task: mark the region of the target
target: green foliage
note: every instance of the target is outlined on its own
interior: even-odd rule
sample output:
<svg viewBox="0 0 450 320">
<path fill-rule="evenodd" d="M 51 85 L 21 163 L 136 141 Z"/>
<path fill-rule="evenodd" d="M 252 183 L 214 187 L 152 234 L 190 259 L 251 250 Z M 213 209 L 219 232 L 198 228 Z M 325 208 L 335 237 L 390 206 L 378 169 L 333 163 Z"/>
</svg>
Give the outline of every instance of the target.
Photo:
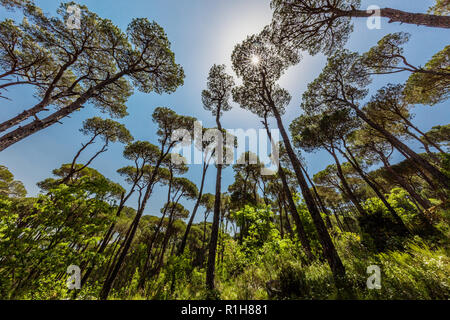
<svg viewBox="0 0 450 320">
<path fill-rule="evenodd" d="M 436 0 L 436 4 L 430 8 L 428 12 L 433 14 L 436 15 L 449 15 L 450 13 L 450 3 L 446 0 Z"/>
<path fill-rule="evenodd" d="M 328 55 L 344 46 L 353 30 L 353 26 L 351 22 L 350 14 L 345 14 L 360 7 L 360 0 L 341 0 L 330 2 L 326 0 L 301 0 L 297 1 L 277 0 L 271 0 L 271 6 L 274 10 L 273 26 L 277 34 L 277 40 L 283 45 L 292 45 L 299 49 L 307 51 L 313 55 L 322 52 Z"/>
<path fill-rule="evenodd" d="M 8 294 L 2 292 L 4 298 L 13 292 L 15 298 L 20 297 L 40 283 L 40 276 L 49 277 L 59 281 L 69 265 L 81 265 L 85 259 L 100 258 L 96 256 L 96 244 L 100 239 L 98 235 L 104 232 L 111 222 L 112 207 L 90 192 L 90 181 L 85 176 L 77 186 L 60 185 L 51 189 L 47 195 L 41 195 L 26 212 L 16 211 L 11 201 L 2 201 L 2 214 L 0 224 L 2 240 L 0 244 L 3 260 L 0 269 L 1 282 L 9 286 Z M 84 249 L 81 255 L 80 249 Z"/>
<path fill-rule="evenodd" d="M 262 247 L 264 243 L 272 241 L 275 239 L 279 238 L 279 232 L 273 223 L 274 213 L 272 212 L 270 207 L 264 206 L 260 208 L 251 207 L 247 205 L 244 209 L 233 213 L 233 217 L 241 228 L 242 231 L 246 225 L 247 226 L 245 235 L 243 235 L 243 246 L 247 252 L 251 254 Z"/>
<path fill-rule="evenodd" d="M 183 156 L 177 164 L 172 149 L 194 129 L 195 117 L 180 115 L 167 106 L 153 109 L 154 141 L 137 141 L 122 123 L 97 117 L 84 120 L 81 133 L 90 137 L 70 162 L 53 171 L 54 176 L 38 183 L 41 193 L 34 198 L 26 198 L 26 189 L 5 166 L 0 166 L 0 299 L 156 299 L 247 299 L 252 300 L 275 299 L 415 299 L 450 300 L 450 195 L 446 175 L 450 180 L 450 155 L 442 149 L 449 146 L 449 125 L 436 126 L 424 134 L 413 122 L 413 104 L 434 105 L 448 100 L 450 45 L 437 54 L 422 68 L 408 62 L 404 48 L 411 35 L 400 32 L 386 35 L 364 55 L 343 49 L 353 29 L 351 19 L 370 15 L 360 9 L 361 0 L 272 0 L 273 24 L 238 44 L 232 52 L 232 68 L 242 81 L 237 87 L 225 65 L 213 64 L 201 96 L 204 107 L 215 117 L 217 129 L 196 131 L 195 147 L 204 152 L 204 172 L 215 158 L 219 177 L 230 152 L 228 146 L 211 148 L 222 132 L 229 146 L 237 144 L 237 139 L 222 129 L 221 116 L 232 109 L 230 97 L 243 108 L 257 115 L 269 131 L 269 118 L 274 117 L 283 137 L 280 152 L 281 171 L 271 176 L 263 175 L 264 166 L 251 151 L 240 155 L 228 193 L 221 193 L 219 178 L 215 194 L 200 194 L 196 182 L 183 177 L 189 169 Z M 81 5 L 81 29 L 69 29 L 66 23 L 72 2 L 60 4 L 56 17 L 49 17 L 30 0 L 0 0 L 1 7 L 22 12 L 25 20 L 6 19 L 0 22 L 0 98 L 6 98 L 7 88 L 27 84 L 33 91 L 38 104 L 1 124 L 0 150 L 91 104 L 115 119 L 128 115 L 127 102 L 135 89 L 145 93 L 171 93 L 184 83 L 184 69 L 177 64 L 164 28 L 145 18 L 134 18 L 125 31 Z M 308 85 L 301 104 L 304 113 L 289 124 L 292 139 L 300 154 L 294 155 L 283 118 L 292 96 L 277 84 L 284 72 L 301 61 L 299 49 L 314 55 L 321 52 L 328 56 L 327 64 L 317 79 Z M 115 142 L 125 144 L 123 157 L 131 163 L 116 171 L 128 185 L 126 189 L 89 166 Z M 301 152 L 314 152 L 321 148 L 329 151 L 335 162 L 310 178 Z M 385 84 L 364 106 L 373 74 L 392 74 L 402 72 L 412 73 L 406 84 Z M 81 267 L 83 282 L 82 290 L 70 291 L 66 282 L 70 264 Z M 151 211 L 161 216 L 146 215 L 152 195 L 159 184 L 168 190 L 163 208 L 151 207 Z M 370 290 L 367 286 L 369 265 L 381 268 L 381 290 Z M 195 209 L 204 209 L 204 220 L 194 224 L 194 214 L 182 202 L 200 199 Z M 81 154 L 100 139 L 101 147 L 85 164 L 77 163 Z M 419 21 L 412 14 L 407 22 L 442 27 L 446 19 L 428 16 L 428 22 Z M 437 0 L 430 12 L 439 16 L 448 13 L 448 1 Z M 427 151 L 418 155 L 406 143 L 413 138 Z M 397 151 L 408 159 L 395 164 L 389 163 Z M 389 16 L 392 10 L 384 9 L 381 14 L 395 22 L 404 18 Z M 190 218 L 190 231 L 180 244 Z M 50 113 L 47 118 L 38 118 L 44 110 Z M 299 186 L 308 202 L 298 195 Z M 309 185 L 300 177 L 305 172 Z M 214 211 L 213 224 L 208 220 Z M 382 162 L 383 168 L 372 168 Z M 312 252 L 303 248 L 308 243 Z M 343 295 L 344 288 L 352 295 Z"/>
<path fill-rule="evenodd" d="M 27 193 L 25 188 L 22 182 L 14 180 L 14 175 L 4 166 L 0 166 L 0 197 L 11 197 L 20 198 L 25 197 Z"/>
<path fill-rule="evenodd" d="M 443 102 L 447 100 L 450 94 L 450 82 L 448 79 L 448 75 L 450 72 L 450 46 L 446 46 L 443 50 L 434 55 L 430 61 L 426 63 L 424 69 L 427 71 L 436 71 L 442 74 L 436 74 L 424 72 L 420 72 L 412 74 L 406 83 L 405 92 L 406 99 L 409 103 L 429 105 L 431 106 Z"/>
</svg>

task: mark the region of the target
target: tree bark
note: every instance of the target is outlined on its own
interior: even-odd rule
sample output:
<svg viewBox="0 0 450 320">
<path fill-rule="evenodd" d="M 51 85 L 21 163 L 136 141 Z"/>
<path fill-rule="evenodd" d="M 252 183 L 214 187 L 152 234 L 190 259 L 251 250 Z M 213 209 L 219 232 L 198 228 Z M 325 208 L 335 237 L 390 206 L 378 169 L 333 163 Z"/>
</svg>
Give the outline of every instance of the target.
<svg viewBox="0 0 450 320">
<path fill-rule="evenodd" d="M 3 132 L 23 122 L 29 118 L 34 116 L 45 109 L 45 105 L 41 103 L 29 109 L 24 111 L 15 117 L 12 118 L 0 124 L 0 132 Z"/>
<path fill-rule="evenodd" d="M 45 111 L 45 108 L 53 102 L 51 95 L 56 87 L 56 86 L 63 76 L 67 69 L 77 61 L 81 53 L 81 52 L 74 54 L 72 58 L 63 65 L 61 67 L 52 82 L 47 89 L 43 97 L 42 101 L 33 107 L 23 112 L 17 116 L 10 119 L 0 124 L 0 132 L 6 131 L 6 130 L 23 122 L 29 118 L 34 116 L 40 112 Z"/>
<path fill-rule="evenodd" d="M 294 239 L 294 235 L 291 224 L 289 218 L 288 212 L 289 212 L 288 208 L 287 208 L 288 206 L 285 201 L 285 199 L 283 199 L 282 203 L 284 210 L 283 210 L 285 214 L 285 223 L 287 230 L 289 233 L 291 237 L 291 239 Z"/>
<path fill-rule="evenodd" d="M 281 199 L 279 198 L 277 202 L 278 202 L 279 215 L 280 231 L 280 235 L 281 239 L 284 239 L 284 232 L 283 215 L 283 209 L 281 203 Z"/>
<path fill-rule="evenodd" d="M 304 173 L 313 190 L 315 197 L 316 195 L 317 203 L 320 208 L 327 216 L 327 220 L 329 220 L 329 212 L 326 207 L 323 201 L 321 196 L 320 196 L 316 187 L 314 183 L 310 177 L 306 169 L 302 167 Z"/>
</svg>

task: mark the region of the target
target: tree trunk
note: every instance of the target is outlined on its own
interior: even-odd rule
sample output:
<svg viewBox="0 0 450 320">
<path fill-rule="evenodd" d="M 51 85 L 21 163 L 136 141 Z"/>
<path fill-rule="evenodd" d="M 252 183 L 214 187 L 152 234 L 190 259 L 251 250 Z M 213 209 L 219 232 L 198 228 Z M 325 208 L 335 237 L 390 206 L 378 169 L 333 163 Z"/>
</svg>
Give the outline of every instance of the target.
<svg viewBox="0 0 450 320">
<path fill-rule="evenodd" d="M 168 205 L 166 205 L 166 207 L 164 211 L 162 216 L 159 221 L 156 229 L 154 234 L 152 236 L 147 248 L 147 254 L 145 262 L 143 267 L 138 285 L 138 288 L 144 289 L 145 281 L 149 273 L 151 262 L 150 264 L 152 253 L 153 247 L 159 234 L 165 218 L 166 217 Z"/>
<path fill-rule="evenodd" d="M 206 285 L 209 290 L 214 290 L 215 288 L 214 277 L 215 279 L 215 267 L 218 238 L 220 220 L 221 194 L 221 189 L 223 153 L 223 141 L 221 140 L 222 143 L 218 143 L 217 145 L 218 150 L 216 150 L 217 158 L 217 167 L 216 184 L 215 197 L 214 212 L 212 228 L 211 232 L 207 266 L 206 275 Z M 220 121 L 221 108 L 219 106 L 217 111 L 216 122 L 219 131 L 222 135 L 222 127 Z"/>
<path fill-rule="evenodd" d="M 406 124 L 417 132 L 422 136 L 425 141 L 422 140 L 418 137 L 407 130 L 407 132 L 421 143 L 422 143 L 426 148 L 428 144 L 432 146 L 442 154 L 446 154 L 445 153 L 441 147 L 427 136 L 427 134 L 422 131 L 410 121 L 406 118 L 402 117 Z"/>
<path fill-rule="evenodd" d="M 330 150 L 327 150 L 332 156 L 335 160 L 337 169 L 337 173 L 342 183 L 343 187 L 350 199 L 350 200 L 354 205 L 362 217 L 363 216 L 367 216 L 367 214 L 354 194 L 353 191 L 348 184 L 346 179 L 342 170 L 342 167 L 338 158 L 334 150 L 334 149 Z"/>
<path fill-rule="evenodd" d="M 184 252 L 186 245 L 189 233 L 191 229 L 197 212 L 200 205 L 203 193 L 204 185 L 206 174 L 208 167 L 205 163 L 203 169 L 202 175 L 201 184 L 198 197 L 192 213 L 189 222 L 187 226 L 179 249 L 177 253 L 177 256 L 181 256 Z"/>
<path fill-rule="evenodd" d="M 214 282 L 215 272 L 215 264 L 218 238 L 220 218 L 221 192 L 221 183 L 222 165 L 218 163 L 217 167 L 216 184 L 216 196 L 215 200 L 213 221 L 210 240 L 208 259 L 206 279 L 206 285 L 209 290 L 214 290 L 215 286 Z"/>
<path fill-rule="evenodd" d="M 314 183 L 310 177 L 306 169 L 302 167 L 304 173 L 313 190 L 315 196 L 319 207 L 326 215 L 326 219 L 327 227 L 328 225 L 330 229 L 332 225 L 331 222 L 331 221 L 329 217 L 330 216 L 329 212 L 326 207 L 323 201 L 321 196 L 320 196 L 316 187 Z"/>
<path fill-rule="evenodd" d="M 160 271 L 164 261 L 164 256 L 171 236 L 170 234 L 174 220 L 175 220 L 173 214 L 173 209 L 170 215 L 167 228 L 163 242 L 163 246 L 160 255 L 159 260 L 157 263 L 156 269 L 154 271 L 154 275 L 158 275 Z"/>
<path fill-rule="evenodd" d="M 39 113 L 46 110 L 44 109 L 54 101 L 51 96 L 58 83 L 64 75 L 67 69 L 77 61 L 81 53 L 81 52 L 74 54 L 72 58 L 63 65 L 60 68 L 43 96 L 42 101 L 33 107 L 23 112 L 17 116 L 10 119 L 0 124 L 0 132 L 6 131 L 6 130 L 23 122 L 29 118 L 35 116 Z"/>
<path fill-rule="evenodd" d="M 442 16 L 419 13 L 412 13 L 390 8 L 382 8 L 380 11 L 380 16 L 389 19 L 389 23 L 399 22 L 402 23 L 418 25 L 437 28 L 450 28 L 450 17 L 446 16 Z M 354 10 L 346 11 L 335 9 L 337 10 L 333 10 L 336 14 L 341 16 L 356 17 L 369 17 L 373 16 L 373 13 L 361 10 Z"/>
<path fill-rule="evenodd" d="M 113 222 L 104 237 L 97 252 L 97 254 L 102 254 L 105 250 L 112 236 L 113 231 L 116 224 L 117 223 Z M 122 211 L 125 205 L 125 204 L 134 192 L 134 185 L 132 189 L 127 196 L 122 199 L 119 205 L 118 209 L 116 213 L 116 218 L 120 217 Z M 81 285 L 83 286 L 85 285 L 88 279 L 94 268 L 93 264 L 87 270 L 83 277 L 82 276 Z"/>
<path fill-rule="evenodd" d="M 285 200 L 283 200 L 283 205 L 285 216 L 285 223 L 287 230 L 289 233 L 291 237 L 291 239 L 294 239 L 294 235 L 291 224 L 290 222 L 288 213 L 289 211 L 287 207 Z"/>
<path fill-rule="evenodd" d="M 41 103 L 29 109 L 24 111 L 15 117 L 12 118 L 0 124 L 0 132 L 3 132 L 23 122 L 29 118 L 34 116 L 45 109 L 45 105 Z"/>
<path fill-rule="evenodd" d="M 341 231 L 341 232 L 345 232 L 345 228 L 344 227 L 338 216 L 338 213 L 333 208 L 334 217 L 338 226 Z"/>
<path fill-rule="evenodd" d="M 283 209 L 282 207 L 280 197 L 278 200 L 279 215 L 280 231 L 280 235 L 281 239 L 284 239 L 284 233 L 283 216 Z"/>
<path fill-rule="evenodd" d="M 445 202 L 446 196 L 445 192 L 442 192 L 440 186 L 436 186 L 436 185 L 427 175 L 424 171 L 422 167 L 419 166 L 415 163 L 413 163 L 417 171 L 416 174 L 419 178 L 423 179 L 430 187 L 433 191 L 437 193 L 440 198 Z M 403 151 L 401 150 L 399 151 L 406 159 L 407 160 L 412 161 L 411 157 Z M 440 160 L 436 161 L 439 162 L 439 161 Z"/>
<path fill-rule="evenodd" d="M 398 182 L 410 195 L 414 200 L 422 206 L 424 210 L 428 210 L 432 205 L 429 200 L 422 197 L 415 191 L 413 187 L 412 187 L 398 174 L 391 168 L 387 158 L 384 155 L 380 154 L 381 157 L 386 169 L 393 175 Z M 424 226 L 426 231 L 430 235 L 436 235 L 440 236 L 441 232 L 433 226 L 431 222 L 427 218 L 422 210 L 418 210 L 419 218 Z"/>
<path fill-rule="evenodd" d="M 83 108 L 83 106 L 96 92 L 113 83 L 128 73 L 130 71 L 123 71 L 109 79 L 101 82 L 96 86 L 89 89 L 75 101 L 67 106 L 59 110 L 42 120 L 36 120 L 5 135 L 0 138 L 0 151 L 2 151 L 14 144 L 37 132 L 46 128 L 58 122 L 72 113 L 77 110 Z"/>
</svg>

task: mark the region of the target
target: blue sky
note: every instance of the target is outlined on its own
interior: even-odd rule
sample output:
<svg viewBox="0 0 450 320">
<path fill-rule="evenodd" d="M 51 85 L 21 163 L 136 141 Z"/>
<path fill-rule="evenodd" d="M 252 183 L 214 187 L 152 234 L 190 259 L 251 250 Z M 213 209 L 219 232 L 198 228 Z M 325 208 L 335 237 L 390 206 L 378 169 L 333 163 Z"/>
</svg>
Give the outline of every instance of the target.
<svg viewBox="0 0 450 320">
<path fill-rule="evenodd" d="M 215 126 L 214 119 L 209 112 L 204 110 L 201 101 L 201 91 L 205 88 L 208 71 L 213 64 L 226 64 L 232 74 L 230 57 L 234 47 L 249 35 L 259 32 L 271 20 L 270 0 L 138 0 L 121 1 L 99 0 L 80 0 L 91 10 L 103 17 L 108 18 L 124 30 L 129 22 L 136 17 L 146 17 L 157 22 L 166 30 L 178 63 L 184 67 L 186 75 L 185 84 L 172 95 L 163 95 L 135 93 L 128 101 L 129 116 L 121 120 L 129 129 L 136 139 L 157 142 L 151 116 L 154 109 L 159 106 L 170 107 L 178 113 L 197 117 L 206 127 Z M 93 116 L 105 116 L 90 106 L 64 120 L 64 124 L 51 127 L 36 134 L 0 153 L 0 164 L 8 166 L 18 180 L 24 181 L 30 196 L 38 193 L 37 182 L 51 176 L 51 171 L 70 161 L 82 142 L 87 140 L 79 131 L 82 121 Z M 411 32 L 411 42 L 406 46 L 405 56 L 415 65 L 424 65 L 435 53 L 447 46 L 450 38 L 448 30 L 387 23 L 383 18 L 381 30 L 368 30 L 365 19 L 356 19 L 355 30 L 347 46 L 352 51 L 365 52 L 386 34 L 399 31 Z M 293 98 L 284 118 L 287 125 L 300 114 L 301 97 L 308 84 L 318 76 L 327 61 L 321 54 L 314 57 L 304 54 L 304 58 L 299 65 L 290 69 L 279 82 L 290 92 Z M 115 170 L 129 164 L 122 156 L 123 145 L 114 145 L 91 166 L 109 178 L 125 185 Z M 419 105 L 415 109 L 415 123 L 423 130 L 429 130 L 432 126 L 450 123 L 450 113 L 446 103 L 432 107 Z M 1 101 L 1 121 L 17 114 L 34 104 L 33 92 L 28 88 L 24 87 L 8 92 L 11 101 Z M 225 128 L 232 129 L 262 128 L 258 118 L 234 104 L 234 108 L 223 116 L 222 123 Z M 373 4 L 414 12 L 424 12 L 433 4 L 432 0 L 417 1 L 405 0 L 390 1 L 386 0 L 363 0 L 363 9 Z M 306 155 L 309 172 L 313 174 L 325 168 L 332 160 L 325 152 Z M 158 214 L 166 198 L 166 189 L 157 187 L 146 211 L 147 214 Z M 388 83 L 403 83 L 409 75 L 403 74 L 376 77 L 371 86 L 372 93 Z M 37 5 L 50 14 L 55 16 L 59 1 L 36 0 Z M 211 167 L 206 180 L 206 192 L 214 193 L 215 184 L 215 168 Z M 190 172 L 186 176 L 196 183 L 200 183 L 201 166 L 191 166 Z M 224 171 L 223 192 L 233 181 L 233 173 L 231 169 Z M 1 11 L 0 19 L 15 16 L 9 12 Z M 191 202 L 183 202 L 189 210 L 194 206 Z M 128 205 L 135 206 L 135 199 L 131 199 Z"/>
</svg>

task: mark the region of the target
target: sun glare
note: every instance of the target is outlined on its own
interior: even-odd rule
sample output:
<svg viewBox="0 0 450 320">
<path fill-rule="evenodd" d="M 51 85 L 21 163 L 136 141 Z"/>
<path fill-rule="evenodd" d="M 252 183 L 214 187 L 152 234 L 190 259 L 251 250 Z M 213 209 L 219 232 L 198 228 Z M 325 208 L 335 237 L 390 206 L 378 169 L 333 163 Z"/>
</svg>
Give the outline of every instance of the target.
<svg viewBox="0 0 450 320">
<path fill-rule="evenodd" d="M 260 58 L 258 56 L 254 55 L 251 57 L 251 63 L 256 66 L 257 65 L 260 63 Z"/>
</svg>

